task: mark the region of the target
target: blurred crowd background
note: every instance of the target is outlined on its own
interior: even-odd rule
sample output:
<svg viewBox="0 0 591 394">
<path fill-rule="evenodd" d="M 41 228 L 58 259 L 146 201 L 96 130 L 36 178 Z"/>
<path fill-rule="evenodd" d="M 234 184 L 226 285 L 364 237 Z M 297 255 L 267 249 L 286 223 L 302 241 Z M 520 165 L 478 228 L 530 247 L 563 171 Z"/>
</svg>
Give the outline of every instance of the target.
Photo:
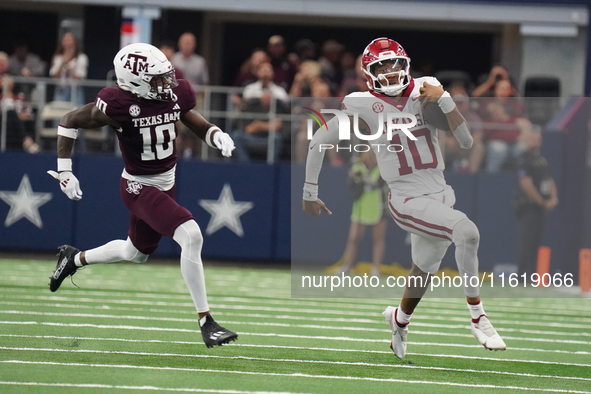
<svg viewBox="0 0 591 394">
<path fill-rule="evenodd" d="M 198 95 L 197 110 L 234 137 L 237 147 L 234 161 L 305 161 L 307 141 L 302 119 L 289 113 L 300 113 L 293 98 L 323 99 L 322 105 L 356 91 L 368 90 L 360 65 L 360 54 L 371 39 L 386 35 L 402 44 L 411 58 L 412 77 L 435 76 L 453 96 L 470 125 L 476 144 L 471 151 L 460 150 L 453 136 L 440 135 L 447 170 L 467 172 L 514 170 L 516 159 L 525 149 L 524 139 L 529 131 L 542 131 L 568 97 L 584 94 L 588 11 L 582 2 L 501 2 L 494 5 L 481 2 L 446 3 L 449 10 L 461 10 L 451 17 L 429 2 L 419 2 L 412 8 L 402 2 L 366 2 L 327 19 L 320 11 L 299 10 L 300 18 L 290 18 L 289 12 L 298 13 L 288 2 L 278 1 L 266 12 L 256 13 L 259 2 L 252 1 L 239 13 L 230 8 L 224 12 L 195 1 L 195 9 L 175 9 L 175 3 L 161 8 L 89 5 L 84 0 L 73 5 L 56 2 L 4 2 L 0 7 L 0 82 L 2 99 L 1 150 L 52 151 L 55 146 L 55 128 L 61 114 L 94 100 L 99 89 L 113 84 L 112 57 L 125 43 L 143 41 L 157 45 L 169 58 L 177 70 L 177 77 L 191 81 Z M 117 153 L 116 137 L 106 129 L 84 130 L 79 148 L 83 153 Z M 183 127 L 177 141 L 178 155 L 186 159 L 222 160 Z M 358 158 L 343 151 L 330 153 L 327 159 L 333 166 L 348 165 Z M 340 3 L 328 0 L 320 3 L 336 11 Z M 399 11 L 389 18 L 384 15 L 393 8 Z M 371 7 L 383 13 L 368 16 Z"/>
</svg>

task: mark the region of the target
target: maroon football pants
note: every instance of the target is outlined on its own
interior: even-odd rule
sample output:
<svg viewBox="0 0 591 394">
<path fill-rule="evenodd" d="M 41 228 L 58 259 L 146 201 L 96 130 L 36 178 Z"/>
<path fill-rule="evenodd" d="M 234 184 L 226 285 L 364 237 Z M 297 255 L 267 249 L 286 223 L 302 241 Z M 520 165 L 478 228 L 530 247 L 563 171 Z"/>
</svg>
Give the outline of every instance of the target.
<svg viewBox="0 0 591 394">
<path fill-rule="evenodd" d="M 130 239 L 135 247 L 144 254 L 151 254 L 156 250 L 163 234 L 172 238 L 177 227 L 188 220 L 194 219 L 191 213 L 185 208 L 181 206 L 174 200 L 176 186 L 167 191 L 162 191 L 154 187 L 143 185 L 136 182 L 121 178 L 120 184 L 121 199 L 130 212 L 130 224 L 128 234 Z"/>
</svg>

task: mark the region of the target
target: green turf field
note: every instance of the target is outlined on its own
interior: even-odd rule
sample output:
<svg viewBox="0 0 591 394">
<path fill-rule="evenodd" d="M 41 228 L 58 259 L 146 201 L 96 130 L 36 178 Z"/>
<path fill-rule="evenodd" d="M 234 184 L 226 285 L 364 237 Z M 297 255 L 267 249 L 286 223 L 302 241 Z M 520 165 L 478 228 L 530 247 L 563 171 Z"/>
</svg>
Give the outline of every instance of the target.
<svg viewBox="0 0 591 394">
<path fill-rule="evenodd" d="M 203 345 L 194 308 L 178 266 L 149 264 L 140 265 L 124 264 L 86 267 L 73 277 L 78 289 L 67 278 L 59 292 L 51 293 L 46 285 L 56 261 L 21 261 L 3 259 L 0 263 L 0 393 L 124 393 L 143 392 L 246 393 L 258 392 L 305 393 L 432 393 L 488 393 L 533 391 L 591 393 L 591 299 L 488 299 L 484 308 L 509 348 L 504 352 L 488 352 L 470 335 L 469 315 L 463 299 L 424 299 L 411 322 L 407 357 L 399 361 L 389 349 L 390 330 L 380 314 L 388 304 L 397 305 L 399 300 L 371 299 L 290 299 L 290 271 L 206 267 L 207 288 L 213 315 L 219 323 L 238 332 L 238 341 L 226 346 L 208 349 Z"/>
</svg>

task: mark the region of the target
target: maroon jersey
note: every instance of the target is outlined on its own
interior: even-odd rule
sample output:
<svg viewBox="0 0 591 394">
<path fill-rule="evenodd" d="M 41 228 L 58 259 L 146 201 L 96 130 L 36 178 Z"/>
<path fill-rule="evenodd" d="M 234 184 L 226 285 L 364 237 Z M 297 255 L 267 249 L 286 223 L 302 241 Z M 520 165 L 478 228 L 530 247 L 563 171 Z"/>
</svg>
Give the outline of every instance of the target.
<svg viewBox="0 0 591 394">
<path fill-rule="evenodd" d="M 189 83 L 185 80 L 178 80 L 179 85 L 172 90 L 177 97 L 177 102 L 142 99 L 131 93 L 115 87 L 104 88 L 98 93 L 95 104 L 103 113 L 119 123 L 121 129 L 116 129 L 120 147 L 126 171 L 132 175 L 151 175 L 165 172 L 173 168 L 177 160 L 176 150 L 174 140 L 177 135 L 175 122 L 180 120 L 181 116 L 196 106 L 195 92 Z"/>
</svg>

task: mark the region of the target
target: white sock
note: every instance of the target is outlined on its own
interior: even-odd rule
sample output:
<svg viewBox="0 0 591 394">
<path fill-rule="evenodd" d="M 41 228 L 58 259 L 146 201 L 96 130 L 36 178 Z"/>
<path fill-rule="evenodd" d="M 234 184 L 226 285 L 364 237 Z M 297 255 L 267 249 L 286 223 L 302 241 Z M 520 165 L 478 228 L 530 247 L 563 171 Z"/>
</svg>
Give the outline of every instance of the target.
<svg viewBox="0 0 591 394">
<path fill-rule="evenodd" d="M 83 265 L 80 259 L 80 252 L 79 252 L 75 255 L 74 260 L 74 262 L 77 268 L 78 267 L 82 267 Z"/>
<path fill-rule="evenodd" d="M 181 271 L 196 308 L 197 312 L 208 312 L 209 308 L 207 300 L 203 266 L 201 258 L 201 251 L 203 242 L 203 238 L 198 224 L 194 220 L 190 220 L 178 226 L 173 235 L 173 239 L 181 246 Z"/>
<path fill-rule="evenodd" d="M 149 256 L 138 251 L 128 237 L 126 241 L 118 240 L 111 241 L 106 244 L 96 248 L 85 251 L 85 259 L 88 264 L 113 263 L 123 261 L 132 261 L 136 263 L 142 263 L 146 261 Z M 80 258 L 78 253 L 76 257 L 77 261 Z"/>
<path fill-rule="evenodd" d="M 395 314 L 395 322 L 396 322 L 398 326 L 402 327 L 407 326 L 412 316 L 412 313 L 408 314 L 404 312 L 401 306 L 399 306 L 396 311 Z"/>
<path fill-rule="evenodd" d="M 472 304 L 468 303 L 468 308 L 470 312 L 471 317 L 473 320 L 477 320 L 481 315 L 485 315 L 482 302 L 477 303 L 479 304 Z"/>
</svg>

